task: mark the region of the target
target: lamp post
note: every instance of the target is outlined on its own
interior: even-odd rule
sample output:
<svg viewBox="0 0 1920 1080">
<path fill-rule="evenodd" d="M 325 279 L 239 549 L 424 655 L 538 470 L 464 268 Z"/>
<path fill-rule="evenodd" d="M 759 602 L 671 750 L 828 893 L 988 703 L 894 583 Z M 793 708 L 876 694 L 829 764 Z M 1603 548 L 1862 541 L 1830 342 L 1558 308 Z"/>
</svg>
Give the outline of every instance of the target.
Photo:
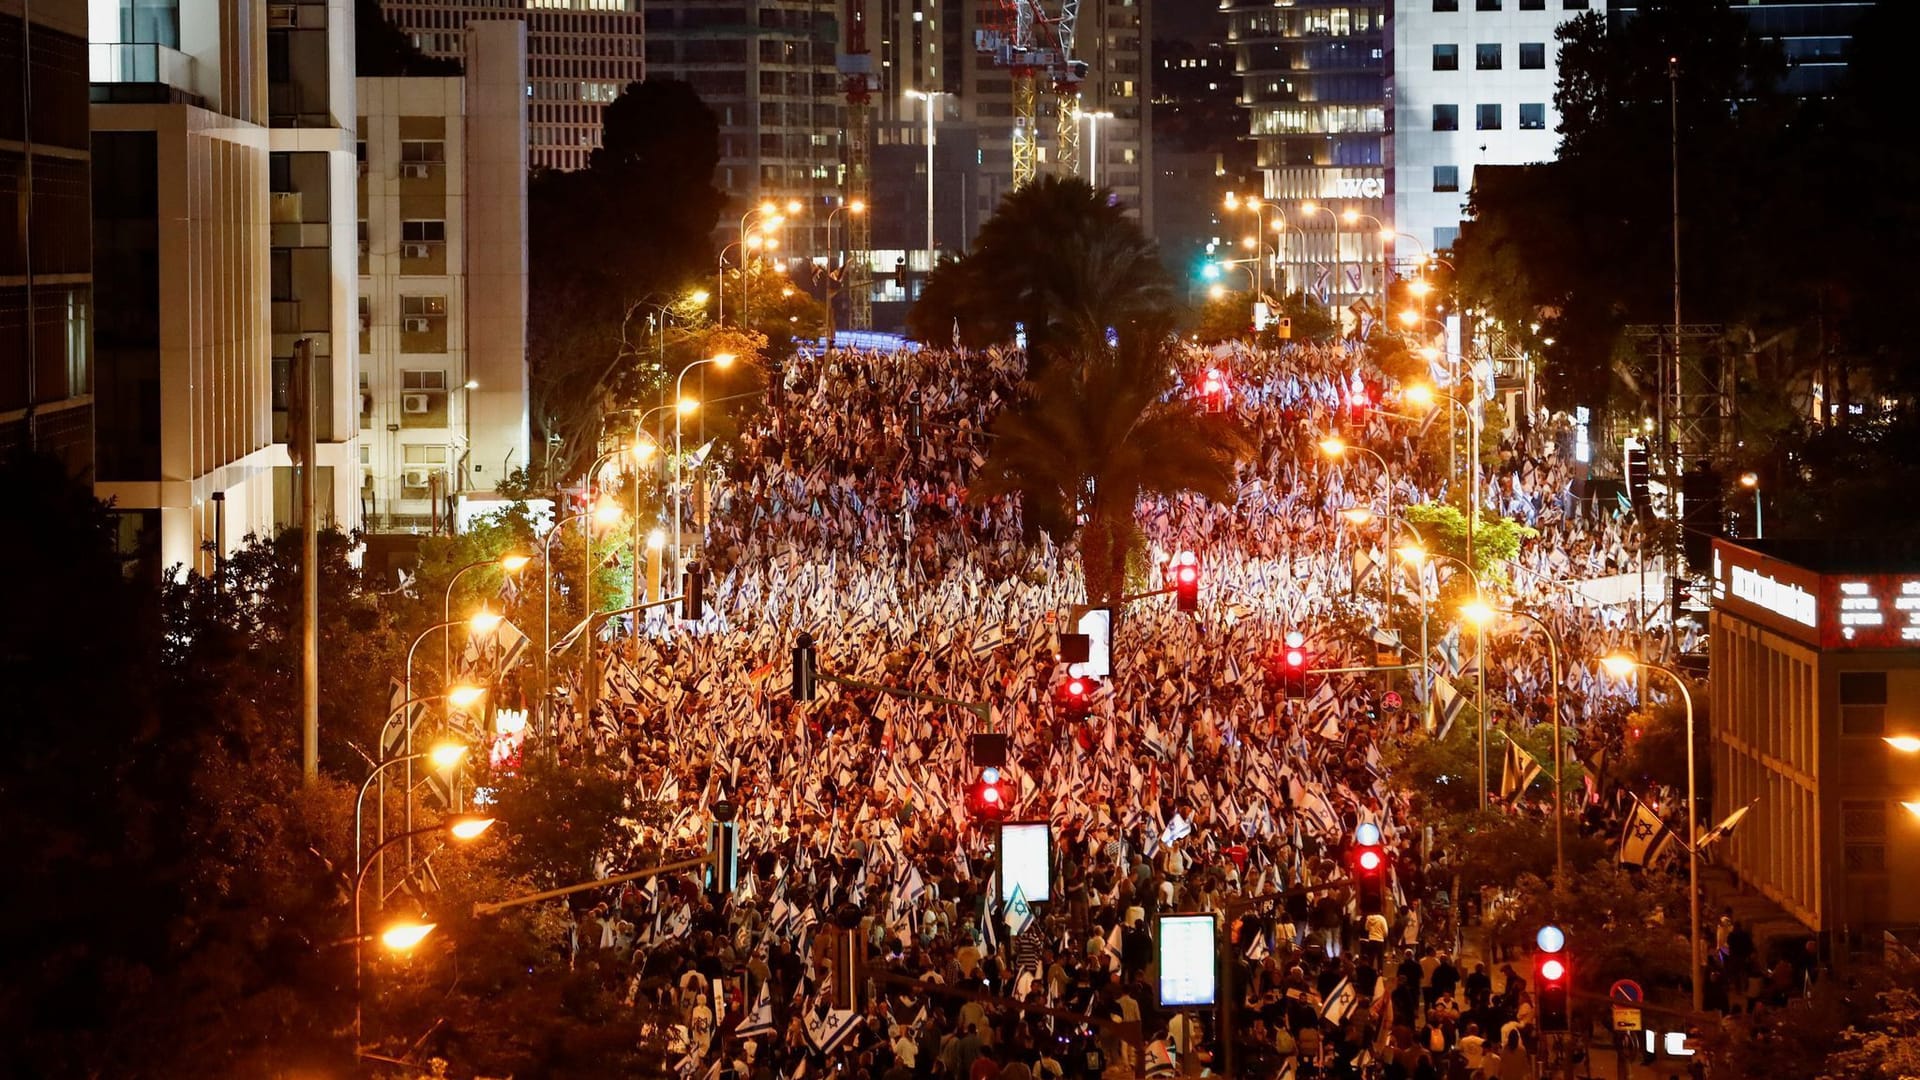
<svg viewBox="0 0 1920 1080">
<path fill-rule="evenodd" d="M 1456 557 L 1424 549 L 1404 548 L 1400 553 L 1404 559 L 1417 566 L 1431 560 L 1440 560 L 1453 563 L 1467 573 L 1474 586 L 1474 598 L 1461 612 L 1476 627 L 1476 695 L 1479 786 L 1478 808 L 1485 810 L 1487 803 L 1487 761 L 1485 737 L 1487 724 L 1485 659 L 1484 654 L 1484 622 L 1492 617 L 1493 609 L 1485 602 L 1482 582 L 1472 566 Z"/>
<path fill-rule="evenodd" d="M 1559 637 L 1538 614 L 1522 609 L 1500 609 L 1498 614 L 1520 618 L 1528 621 L 1538 628 L 1549 644 L 1551 686 L 1549 706 L 1552 713 L 1554 783 L 1554 834 L 1556 859 L 1555 866 L 1556 882 L 1565 884 L 1563 833 L 1565 813 L 1562 778 L 1563 764 L 1563 739 L 1560 700 L 1562 650 Z"/>
<path fill-rule="evenodd" d="M 446 771 L 458 766 L 465 758 L 469 749 L 464 743 L 444 742 L 424 752 L 407 754 L 378 762 L 360 787 L 356 798 L 354 815 L 355 871 L 359 872 L 366 863 L 362 860 L 364 801 L 369 789 L 379 780 L 384 791 L 384 771 L 395 765 L 431 759 L 438 769 Z M 448 698 L 462 698 L 462 704 L 470 704 L 485 692 L 483 688 L 467 686 L 453 692 L 431 696 L 406 702 L 389 714 L 388 722 L 417 704 Z M 384 872 L 380 876 L 379 893 L 384 896 Z M 381 843 L 387 839 L 382 832 Z"/>
<path fill-rule="evenodd" d="M 469 815 L 459 815 L 448 819 L 440 825 L 419 829 L 412 829 L 385 840 L 368 855 L 367 865 L 371 865 L 385 849 L 404 839 L 410 844 L 414 838 L 437 833 L 444 833 L 451 841 L 465 843 L 477 839 L 494 824 L 494 819 Z M 362 1050 L 364 966 L 362 913 L 360 900 L 366 869 L 365 864 L 356 869 L 352 883 L 353 935 L 355 951 L 355 1004 L 353 1028 L 356 1062 Z M 429 924 L 423 929 L 413 927 L 418 932 L 392 936 L 385 941 L 391 947 L 409 948 L 423 939 L 433 927 Z"/>
<path fill-rule="evenodd" d="M 542 540 L 543 584 L 543 631 L 541 653 L 541 674 L 542 678 L 541 719 L 550 754 L 557 754 L 557 737 L 552 715 L 552 690 L 550 678 L 552 577 L 551 568 L 551 546 L 554 538 L 563 534 L 566 525 L 575 520 L 594 517 L 605 521 L 618 518 L 618 508 L 606 503 L 587 511 L 558 518 Z"/>
<path fill-rule="evenodd" d="M 1349 225 L 1355 225 L 1363 220 L 1371 222 L 1377 236 L 1381 242 L 1381 262 L 1380 303 L 1377 319 L 1383 322 L 1387 314 L 1389 292 L 1388 287 L 1388 246 L 1396 234 L 1376 217 L 1348 208 L 1341 213 L 1342 220 Z"/>
<path fill-rule="evenodd" d="M 1280 205 L 1255 197 L 1242 200 L 1230 194 L 1223 204 L 1227 210 L 1244 209 L 1254 214 L 1256 219 L 1256 236 L 1263 237 L 1267 231 L 1265 215 L 1267 211 L 1272 210 L 1279 218 L 1278 225 L 1284 227 L 1284 213 Z M 1254 281 L 1255 300 L 1262 299 L 1264 294 L 1263 276 L 1257 268 Z M 1256 268 L 1264 261 L 1264 248 L 1257 253 Z M 1279 252 L 1276 245 L 1275 258 L 1277 264 Z"/>
<path fill-rule="evenodd" d="M 1480 423 L 1478 411 L 1451 394 L 1442 393 L 1427 385 L 1416 382 L 1403 390 L 1403 396 L 1418 407 L 1427 408 L 1443 400 L 1460 409 L 1467 422 L 1471 446 L 1470 455 L 1470 493 L 1467 538 L 1469 559 L 1475 557 L 1478 515 L 1480 507 Z M 1477 379 L 1474 383 L 1477 399 Z"/>
<path fill-rule="evenodd" d="M 490 634 L 503 619 L 501 615 L 484 608 L 463 620 L 452 620 L 429 627 L 414 639 L 407 650 L 403 671 L 403 700 L 413 700 L 412 670 L 414 657 L 420 644 L 437 631 L 444 633 L 453 625 L 466 624 L 470 635 Z M 411 725 L 407 725 L 404 735 L 404 748 L 409 755 L 413 750 Z M 404 822 L 406 828 L 411 829 L 413 824 L 412 801 L 409 794 Z M 409 764 L 405 782 L 407 791 L 411 793 L 414 783 L 412 768 Z M 384 837 L 384 786 L 382 786 L 381 832 Z M 406 854 L 410 864 L 412 853 L 410 845 Z M 459 705 L 471 703 L 455 701 Z"/>
<path fill-rule="evenodd" d="M 1764 539 L 1762 511 L 1761 492 L 1758 475 L 1753 472 L 1747 472 L 1740 475 L 1739 482 L 1741 486 L 1752 491 L 1754 500 L 1755 534 L 1755 539 Z"/>
<path fill-rule="evenodd" d="M 1383 475 L 1385 522 L 1385 546 L 1388 554 L 1394 550 L 1392 502 L 1394 489 L 1391 467 L 1383 455 L 1364 447 L 1351 445 L 1337 435 L 1330 435 L 1319 442 L 1318 447 L 1328 457 L 1337 460 L 1341 458 L 1350 450 L 1370 456 L 1380 465 Z M 1382 620 L 1390 616 L 1392 566 L 1390 556 L 1383 570 L 1389 585 L 1385 592 L 1386 601 L 1382 610 Z"/>
<path fill-rule="evenodd" d="M 446 685 L 450 678 L 450 628 L 453 624 L 450 613 L 451 594 L 460 578 L 469 571 L 488 566 L 498 566 L 507 574 L 516 574 L 531 561 L 531 556 L 516 552 L 512 552 L 497 558 L 472 562 L 459 568 L 449 579 L 443 598 L 442 644 L 443 648 L 443 675 L 442 684 Z"/>
<path fill-rule="evenodd" d="M 1330 208 L 1309 200 L 1301 205 L 1302 214 L 1327 213 L 1333 224 L 1333 269 L 1337 291 L 1340 284 L 1341 268 L 1340 217 Z"/>
<path fill-rule="evenodd" d="M 684 461 L 682 455 L 683 424 L 682 419 L 687 409 L 679 409 L 675 415 L 674 444 L 674 479 L 672 527 L 672 536 L 674 556 L 673 568 L 675 575 L 683 571 L 682 509 Z M 683 385 L 686 374 L 695 368 L 711 364 L 724 372 L 736 359 L 731 353 L 719 353 L 714 356 L 697 360 L 682 369 L 675 381 L 675 401 L 684 401 Z"/>
<path fill-rule="evenodd" d="M 933 90 L 907 90 L 906 95 L 909 99 L 922 101 L 925 120 L 926 220 L 927 274 L 931 274 L 934 267 L 935 233 L 934 194 L 934 148 L 936 139 L 935 114 L 937 99 L 942 96 L 951 96 L 950 92 Z"/>
<path fill-rule="evenodd" d="M 381 727 L 376 752 L 384 756 L 390 729 L 395 721 L 410 713 L 414 706 L 438 700 L 447 700 L 457 707 L 464 708 L 472 704 L 485 692 L 484 688 L 471 685 L 447 687 L 443 693 L 416 698 L 406 697 L 400 706 L 390 710 Z M 385 807 L 386 784 L 381 765 L 376 767 L 368 780 L 379 779 L 379 799 L 377 825 L 381 838 L 385 839 Z M 360 819 L 360 803 L 356 801 L 355 838 L 356 868 L 359 864 L 362 830 Z M 379 876 L 379 885 L 384 895 L 384 871 Z M 411 810 L 411 783 L 408 792 L 409 821 Z M 405 748 L 411 754 L 409 729 L 409 745 Z M 393 761 L 408 760 L 396 757 Z"/>
<path fill-rule="evenodd" d="M 1698 825 L 1696 800 L 1695 717 L 1693 701 L 1685 680 L 1673 669 L 1662 664 L 1641 660 L 1622 652 L 1603 657 L 1602 664 L 1609 673 L 1619 678 L 1635 670 L 1656 671 L 1667 675 L 1679 690 L 1684 704 L 1687 760 L 1688 873 L 1690 917 L 1690 976 L 1693 1010 L 1697 1013 L 1704 1010 L 1704 996 L 1701 973 L 1700 897 L 1698 883 Z"/>
<path fill-rule="evenodd" d="M 845 290 L 833 288 L 832 260 L 836 250 L 833 241 L 833 223 L 836 216 L 842 213 L 857 216 L 865 213 L 867 206 L 863 201 L 856 199 L 833 209 L 827 217 L 828 283 L 826 302 L 827 332 L 826 337 L 827 347 L 832 349 L 835 339 L 834 299 L 837 293 Z M 847 255 L 842 257 L 840 274 L 844 275 L 847 264 L 852 254 L 850 250 Z"/>
</svg>

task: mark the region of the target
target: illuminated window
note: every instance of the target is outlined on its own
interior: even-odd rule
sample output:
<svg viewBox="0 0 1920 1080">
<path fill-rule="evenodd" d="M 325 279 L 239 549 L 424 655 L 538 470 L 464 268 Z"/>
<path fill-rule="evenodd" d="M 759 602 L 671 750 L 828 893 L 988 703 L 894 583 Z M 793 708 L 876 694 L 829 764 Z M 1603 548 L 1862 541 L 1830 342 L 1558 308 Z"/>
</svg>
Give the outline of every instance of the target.
<svg viewBox="0 0 1920 1080">
<path fill-rule="evenodd" d="M 1518 108 L 1518 127 L 1523 130 L 1544 130 L 1546 126 L 1545 119 L 1545 103 L 1521 103 Z"/>
</svg>

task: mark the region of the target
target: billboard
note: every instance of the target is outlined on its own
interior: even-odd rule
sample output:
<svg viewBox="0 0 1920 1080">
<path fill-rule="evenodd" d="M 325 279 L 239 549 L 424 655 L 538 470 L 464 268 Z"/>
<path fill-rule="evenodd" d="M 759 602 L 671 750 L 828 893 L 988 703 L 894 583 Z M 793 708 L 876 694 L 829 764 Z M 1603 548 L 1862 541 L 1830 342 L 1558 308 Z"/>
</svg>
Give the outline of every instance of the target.
<svg viewBox="0 0 1920 1080">
<path fill-rule="evenodd" d="M 1162 1007 L 1202 1007 L 1216 1005 L 1217 976 L 1216 961 L 1216 921 L 1212 914 L 1164 914 L 1159 916 L 1156 938 L 1159 1002 Z"/>
<path fill-rule="evenodd" d="M 1048 822 L 1004 822 L 1000 824 L 999 857 L 1000 898 L 1002 902 L 1011 902 L 1017 886 L 1029 902 L 1042 903 L 1050 901 L 1051 883 L 1051 828 Z"/>
</svg>

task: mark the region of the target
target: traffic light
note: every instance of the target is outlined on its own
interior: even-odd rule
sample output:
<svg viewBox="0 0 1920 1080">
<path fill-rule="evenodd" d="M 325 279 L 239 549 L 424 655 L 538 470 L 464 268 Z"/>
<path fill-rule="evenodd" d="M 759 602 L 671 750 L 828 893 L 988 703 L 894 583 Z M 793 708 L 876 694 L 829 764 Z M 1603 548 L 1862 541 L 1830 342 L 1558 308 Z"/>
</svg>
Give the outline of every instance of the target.
<svg viewBox="0 0 1920 1080">
<path fill-rule="evenodd" d="M 1283 681 L 1286 694 L 1290 697 L 1305 697 L 1307 662 L 1307 655 L 1304 649 L 1304 636 L 1296 631 L 1286 633 L 1283 660 Z"/>
<path fill-rule="evenodd" d="M 1535 981 L 1538 1026 L 1541 1031 L 1571 1031 L 1570 1013 L 1571 975 L 1569 958 L 1565 952 L 1565 936 L 1559 928 L 1549 925 L 1541 929 L 1536 936 Z"/>
<path fill-rule="evenodd" d="M 689 563 L 683 575 L 682 608 L 682 619 L 696 621 L 704 617 L 705 568 L 701 562 L 696 561 Z"/>
<path fill-rule="evenodd" d="M 1090 703 L 1089 699 L 1095 682 L 1090 677 L 1075 675 L 1062 683 L 1059 692 L 1059 708 L 1064 718 L 1073 721 L 1083 720 L 1089 711 Z"/>
<path fill-rule="evenodd" d="M 967 801 L 969 813 L 975 820 L 985 822 L 996 822 L 1005 818 L 1009 811 L 1008 802 L 1009 794 L 1002 782 L 998 768 L 989 767 L 982 770 L 980 778 L 969 791 Z"/>
<path fill-rule="evenodd" d="M 1218 369 L 1207 369 L 1200 383 L 1200 394 L 1205 407 L 1210 413 L 1224 411 L 1227 385 L 1226 376 Z"/>
<path fill-rule="evenodd" d="M 1371 823 L 1362 823 L 1355 831 L 1355 843 L 1351 857 L 1351 868 L 1360 914 L 1367 915 L 1384 913 L 1385 899 L 1386 853 L 1380 843 L 1379 829 Z"/>
<path fill-rule="evenodd" d="M 1173 558 L 1172 573 L 1177 610 L 1184 612 L 1195 612 L 1198 607 L 1198 589 L 1200 574 L 1196 556 L 1190 551 L 1182 551 Z"/>
<path fill-rule="evenodd" d="M 792 653 L 791 693 L 795 701 L 810 702 L 815 699 L 817 676 L 817 658 L 813 637 L 803 631 L 797 638 Z"/>
<path fill-rule="evenodd" d="M 1368 422 L 1371 405 L 1369 392 L 1364 385 L 1356 384 L 1351 391 L 1348 398 L 1348 405 L 1350 422 L 1357 428 L 1362 427 Z"/>
</svg>

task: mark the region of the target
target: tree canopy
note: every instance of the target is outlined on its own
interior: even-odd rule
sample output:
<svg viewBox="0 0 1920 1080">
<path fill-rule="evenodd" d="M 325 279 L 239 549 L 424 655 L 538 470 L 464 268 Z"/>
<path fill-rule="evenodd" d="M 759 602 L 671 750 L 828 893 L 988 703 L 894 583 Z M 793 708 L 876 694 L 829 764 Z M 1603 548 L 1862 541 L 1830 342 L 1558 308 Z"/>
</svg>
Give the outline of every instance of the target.
<svg viewBox="0 0 1920 1080">
<path fill-rule="evenodd" d="M 1155 246 L 1123 208 L 1082 180 L 1046 177 L 1007 194 L 979 234 L 971 253 L 942 263 L 930 277 L 920 300 L 908 314 L 908 332 L 920 341 L 948 342 L 957 323 L 961 343 L 974 347 L 1012 342 L 1017 326 L 1024 329 L 1030 355 L 1042 367 L 1054 358 L 1105 346 L 1110 334 L 1155 343 L 1173 329 L 1178 309 L 1172 285 Z"/>
</svg>

